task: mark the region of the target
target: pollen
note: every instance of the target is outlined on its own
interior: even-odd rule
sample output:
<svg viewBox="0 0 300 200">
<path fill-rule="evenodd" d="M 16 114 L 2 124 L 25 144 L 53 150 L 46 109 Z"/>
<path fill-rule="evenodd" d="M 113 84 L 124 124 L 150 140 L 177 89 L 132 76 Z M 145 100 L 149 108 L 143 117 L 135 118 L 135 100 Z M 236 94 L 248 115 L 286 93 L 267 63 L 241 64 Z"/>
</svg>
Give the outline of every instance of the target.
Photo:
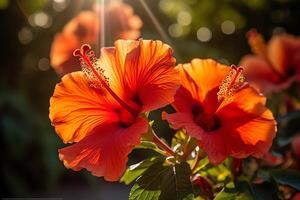
<svg viewBox="0 0 300 200">
<path fill-rule="evenodd" d="M 253 53 L 259 56 L 266 57 L 266 44 L 264 40 L 263 36 L 254 29 L 251 29 L 247 34 L 249 46 L 250 46 Z"/>
<path fill-rule="evenodd" d="M 241 67 L 237 67 L 234 65 L 232 65 L 230 70 L 227 75 L 225 79 L 224 79 L 219 87 L 219 90 L 217 94 L 218 100 L 219 102 L 224 101 L 230 101 L 235 92 L 236 92 L 240 89 L 243 84 L 245 80 L 245 79 L 242 73 L 243 68 Z"/>
<path fill-rule="evenodd" d="M 104 74 L 104 69 L 102 68 L 98 59 L 96 59 L 94 51 L 92 51 L 90 46 L 86 44 L 84 44 L 80 49 L 76 49 L 73 54 L 75 56 L 79 57 L 81 68 L 90 84 L 91 87 L 98 88 L 102 87 L 105 83 L 108 87 L 109 85 L 109 79 Z"/>
</svg>

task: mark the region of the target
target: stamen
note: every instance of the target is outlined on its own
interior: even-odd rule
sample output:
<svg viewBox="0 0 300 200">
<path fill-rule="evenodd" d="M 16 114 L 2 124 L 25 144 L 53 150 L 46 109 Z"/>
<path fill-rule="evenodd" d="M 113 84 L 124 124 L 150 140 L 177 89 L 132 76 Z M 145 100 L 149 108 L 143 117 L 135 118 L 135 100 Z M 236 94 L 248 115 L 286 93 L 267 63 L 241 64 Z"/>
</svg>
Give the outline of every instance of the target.
<svg viewBox="0 0 300 200">
<path fill-rule="evenodd" d="M 219 103 L 220 102 L 223 101 L 230 101 L 233 95 L 243 84 L 245 80 L 245 79 L 242 73 L 243 68 L 241 67 L 236 67 L 235 65 L 231 65 L 231 68 L 226 77 L 222 82 L 220 86 L 219 85 L 219 90 L 217 94 Z"/>
<path fill-rule="evenodd" d="M 255 29 L 251 29 L 247 34 L 249 46 L 250 46 L 253 53 L 259 56 L 265 57 L 266 59 L 267 47 L 266 49 L 266 44 L 262 35 L 258 33 Z"/>
<path fill-rule="evenodd" d="M 76 49 L 73 53 L 74 56 L 79 57 L 80 62 L 82 70 L 86 76 L 90 83 L 91 87 L 99 88 L 100 87 L 104 87 L 115 100 L 133 116 L 135 117 L 138 115 L 139 111 L 133 108 L 124 102 L 109 86 L 108 78 L 104 76 L 104 70 L 101 66 L 99 62 L 95 57 L 95 55 L 94 51 L 92 51 L 90 46 L 86 44 L 83 44 L 80 49 Z"/>
<path fill-rule="evenodd" d="M 103 85 L 105 84 L 109 86 L 109 80 L 104 74 L 104 69 L 100 66 L 98 61 L 95 57 L 94 55 L 94 51 L 92 51 L 90 46 L 86 44 L 85 44 L 83 45 L 82 45 L 81 49 L 76 49 L 73 54 L 74 56 L 78 56 L 80 61 L 81 68 L 90 84 L 91 87 L 98 88 L 105 86 Z"/>
</svg>

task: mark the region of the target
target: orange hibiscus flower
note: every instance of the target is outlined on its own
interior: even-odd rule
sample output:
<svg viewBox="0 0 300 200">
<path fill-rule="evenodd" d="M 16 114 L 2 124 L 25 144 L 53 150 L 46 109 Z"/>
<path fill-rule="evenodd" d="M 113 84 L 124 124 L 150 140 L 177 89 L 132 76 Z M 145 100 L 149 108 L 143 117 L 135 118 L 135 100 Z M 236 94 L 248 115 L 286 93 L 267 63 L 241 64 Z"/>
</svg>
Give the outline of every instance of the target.
<svg viewBox="0 0 300 200">
<path fill-rule="evenodd" d="M 140 29 L 142 26 L 142 22 L 140 18 L 134 14 L 132 7 L 122 2 L 118 2 L 110 1 L 104 9 L 105 13 L 104 16 L 106 25 L 100 23 L 100 16 L 101 16 L 99 7 L 95 6 L 94 11 L 83 11 L 80 13 L 69 22 L 66 25 L 61 33 L 56 34 L 52 43 L 50 54 L 51 64 L 54 69 L 60 76 L 71 72 L 80 70 L 78 59 L 74 58 L 72 54 L 75 49 L 80 48 L 81 45 L 86 43 L 91 44 L 94 48 L 100 42 L 99 40 L 102 28 L 103 30 L 110 29 L 106 32 L 113 36 L 113 40 L 120 39 L 137 39 L 140 35 Z"/>
<path fill-rule="evenodd" d="M 139 37 L 141 33 L 140 32 L 141 26 L 142 28 L 143 23 L 139 16 L 135 15 L 133 9 L 130 5 L 126 4 L 121 1 L 109 1 L 109 3 L 105 6 L 104 11 L 105 9 L 105 20 L 107 32 L 111 34 L 115 39 L 135 39 Z M 100 7 L 96 4 L 94 8 L 99 14 L 101 11 Z"/>
<path fill-rule="evenodd" d="M 262 36 L 254 30 L 250 30 L 248 34 L 249 45 L 250 45 L 252 50 L 255 55 L 247 55 L 241 59 L 240 65 L 245 66 L 245 75 L 250 82 L 256 87 L 264 93 L 277 92 L 290 86 L 292 82 L 296 81 L 300 81 L 300 38 L 289 35 L 285 35 L 277 36 L 272 37 L 270 41 L 266 45 Z"/>
<path fill-rule="evenodd" d="M 205 60 L 195 59 L 190 63 L 176 66 L 180 72 L 182 86 L 177 91 L 174 98 L 173 106 L 177 112 L 172 114 L 165 114 L 164 116 L 175 129 L 185 128 L 189 134 L 199 140 L 199 145 L 208 155 L 209 160 L 214 164 L 220 164 L 228 155 L 238 158 L 244 158 L 250 155 L 260 157 L 267 152 L 271 145 L 276 131 L 276 123 L 271 112 L 265 106 L 266 98 L 259 93 L 245 82 L 242 73 L 242 68 L 233 66 L 230 68 L 226 66 L 209 59 Z"/>
<path fill-rule="evenodd" d="M 51 65 L 58 74 L 63 75 L 71 72 L 80 70 L 78 58 L 77 60 L 73 55 L 74 49 L 80 48 L 81 45 L 87 43 L 95 44 L 97 40 L 100 29 L 100 22 L 98 17 L 96 13 L 91 11 L 83 11 L 69 22 L 64 28 L 62 33 L 56 34 L 51 47 L 50 53 L 51 61 Z"/>
<path fill-rule="evenodd" d="M 174 67 L 175 60 L 172 56 L 172 51 L 169 46 L 159 41 L 149 41 L 145 40 L 135 41 L 118 40 L 112 48 L 102 48 L 100 60 L 96 60 L 89 46 L 85 45 L 75 51 L 74 55 L 79 56 L 83 72 L 74 72 L 63 77 L 61 83 L 57 84 L 53 95 L 50 100 L 50 119 L 57 133 L 65 143 L 77 143 L 59 150 L 59 158 L 63 160 L 66 167 L 75 170 L 86 169 L 96 176 L 102 176 L 109 181 L 117 181 L 126 168 L 127 157 L 134 147 L 139 144 L 141 135 L 148 131 L 148 122 L 141 114 L 161 107 L 173 101 L 173 97 L 179 85 L 178 74 Z"/>
</svg>

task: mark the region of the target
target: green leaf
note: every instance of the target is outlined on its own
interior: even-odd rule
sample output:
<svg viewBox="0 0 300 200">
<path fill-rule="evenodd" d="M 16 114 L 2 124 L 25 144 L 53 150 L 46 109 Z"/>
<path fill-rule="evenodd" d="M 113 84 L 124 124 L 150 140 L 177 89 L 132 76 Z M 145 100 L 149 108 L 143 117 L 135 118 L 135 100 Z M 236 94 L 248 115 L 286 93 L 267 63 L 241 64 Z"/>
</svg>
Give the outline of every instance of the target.
<svg viewBox="0 0 300 200">
<path fill-rule="evenodd" d="M 125 172 L 123 176 L 121 177 L 120 182 L 124 182 L 127 185 L 131 183 L 133 181 L 149 168 L 149 167 L 155 163 L 160 162 L 160 163 L 164 162 L 164 158 L 160 157 L 151 157 L 153 158 L 149 158 L 138 163 L 130 166 Z"/>
<path fill-rule="evenodd" d="M 270 171 L 270 174 L 271 176 L 277 184 L 287 185 L 294 188 L 299 191 L 300 191 L 300 172 L 296 170 L 286 169 L 278 169 Z"/>
<path fill-rule="evenodd" d="M 207 172 L 208 174 L 216 179 L 216 181 L 221 182 L 222 182 L 227 179 L 231 176 L 231 173 L 229 169 L 224 166 L 224 164 L 219 164 L 221 165 L 218 165 L 208 169 Z"/>
<path fill-rule="evenodd" d="M 199 163 L 199 164 L 195 170 L 194 169 L 194 173 L 196 173 L 203 169 L 204 168 L 209 164 L 210 164 L 210 163 L 207 156 L 206 157 L 202 159 Z"/>
<path fill-rule="evenodd" d="M 141 175 L 137 180 L 130 192 L 129 199 L 132 200 L 140 200 L 144 199 L 159 200 L 165 200 L 169 199 L 180 200 L 191 200 L 194 198 L 193 191 L 190 179 L 191 174 L 191 170 L 188 164 L 184 162 L 170 166 L 171 165 L 165 165 L 162 161 L 154 164 Z"/>
<path fill-rule="evenodd" d="M 175 145 L 181 144 L 181 145 L 187 142 L 188 138 L 188 136 L 185 130 L 183 129 L 179 129 L 175 134 L 173 138 L 172 139 L 172 147 L 177 146 Z"/>
<path fill-rule="evenodd" d="M 251 200 L 255 199 L 253 197 L 249 186 L 248 183 L 244 182 L 240 182 L 236 185 L 239 187 L 235 187 L 234 183 L 232 182 L 230 182 L 218 193 L 214 200 Z"/>
<path fill-rule="evenodd" d="M 158 153 L 163 155 L 166 153 L 160 149 L 156 144 L 150 141 L 146 141 L 142 140 L 139 146 L 135 147 L 135 149 L 149 149 L 153 150 Z"/>
</svg>

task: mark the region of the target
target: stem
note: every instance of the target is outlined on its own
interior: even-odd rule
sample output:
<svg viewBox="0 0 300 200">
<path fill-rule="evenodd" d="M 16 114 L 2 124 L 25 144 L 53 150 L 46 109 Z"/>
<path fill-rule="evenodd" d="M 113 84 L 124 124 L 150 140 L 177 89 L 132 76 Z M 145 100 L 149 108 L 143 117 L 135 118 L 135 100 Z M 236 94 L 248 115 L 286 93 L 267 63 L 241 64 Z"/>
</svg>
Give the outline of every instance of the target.
<svg viewBox="0 0 300 200">
<path fill-rule="evenodd" d="M 197 168 L 200 162 L 206 155 L 204 151 L 200 149 L 197 154 L 196 160 L 192 168 L 192 173 L 195 173 L 195 171 Z"/>
<path fill-rule="evenodd" d="M 184 147 L 183 153 L 183 157 L 186 161 L 188 157 L 193 151 L 194 151 L 197 146 L 198 143 L 197 140 L 189 136 L 189 137 Z"/>
<path fill-rule="evenodd" d="M 176 153 L 164 142 L 156 135 L 154 131 L 152 131 L 153 138 L 153 142 L 156 144 L 167 153 L 168 156 L 172 156 L 176 157 Z"/>
<path fill-rule="evenodd" d="M 192 171 L 193 174 L 196 169 L 201 159 L 201 157 L 198 152 L 196 159 L 196 160 L 191 171 Z"/>
</svg>

